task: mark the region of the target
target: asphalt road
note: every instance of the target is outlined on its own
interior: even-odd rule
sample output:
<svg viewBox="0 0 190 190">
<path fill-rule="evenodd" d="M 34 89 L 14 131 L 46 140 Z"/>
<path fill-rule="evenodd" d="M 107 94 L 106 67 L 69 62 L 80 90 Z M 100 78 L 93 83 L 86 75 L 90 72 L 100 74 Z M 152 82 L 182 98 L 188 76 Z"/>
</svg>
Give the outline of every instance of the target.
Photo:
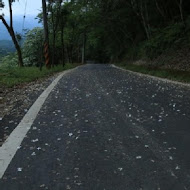
<svg viewBox="0 0 190 190">
<path fill-rule="evenodd" d="M 190 153 L 189 149 L 190 143 L 190 87 L 178 85 L 123 71 L 108 65 L 87 65 L 78 68 L 67 74 L 62 78 L 47 99 L 34 122 L 26 137 L 22 143 L 0 182 L 0 190 L 39 190 L 43 189 L 56 190 L 168 190 L 190 190 Z"/>
</svg>

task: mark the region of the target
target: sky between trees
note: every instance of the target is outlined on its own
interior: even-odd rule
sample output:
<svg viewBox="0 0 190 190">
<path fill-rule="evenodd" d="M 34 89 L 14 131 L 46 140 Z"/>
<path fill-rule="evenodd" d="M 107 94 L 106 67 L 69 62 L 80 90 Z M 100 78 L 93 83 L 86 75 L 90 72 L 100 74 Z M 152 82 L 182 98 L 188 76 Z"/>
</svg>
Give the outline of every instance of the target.
<svg viewBox="0 0 190 190">
<path fill-rule="evenodd" d="M 25 5 L 27 1 L 26 11 L 26 14 L 29 15 L 33 15 L 34 17 L 38 15 L 41 12 L 42 8 L 42 1 L 40 0 L 19 0 L 19 3 L 18 1 L 14 2 L 12 6 L 13 8 L 13 15 L 24 15 L 25 11 Z M 8 4 L 8 0 L 4 0 L 5 6 L 5 7 L 2 12 L 1 10 L 0 13 L 4 12 L 3 13 L 6 15 L 4 16 L 8 16 L 9 14 Z"/>
</svg>

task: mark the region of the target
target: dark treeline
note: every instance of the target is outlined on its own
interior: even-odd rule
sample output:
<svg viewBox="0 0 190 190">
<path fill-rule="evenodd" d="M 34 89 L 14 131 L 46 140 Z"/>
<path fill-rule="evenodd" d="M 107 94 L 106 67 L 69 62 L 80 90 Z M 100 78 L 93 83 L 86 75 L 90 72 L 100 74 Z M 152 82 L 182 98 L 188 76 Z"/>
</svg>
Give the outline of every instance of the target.
<svg viewBox="0 0 190 190">
<path fill-rule="evenodd" d="M 182 46 L 189 46 L 190 34 L 190 0 L 47 0 L 48 23 L 49 29 L 49 38 L 51 54 L 51 61 L 52 65 L 59 64 L 64 64 L 67 62 L 74 63 L 85 62 L 85 60 L 91 60 L 102 63 L 115 62 L 125 60 L 134 60 L 144 58 L 151 60 L 156 58 L 171 48 L 179 48 Z M 26 33 L 24 44 L 22 48 L 24 65 L 40 65 L 43 61 L 43 30 L 40 28 L 36 28 Z M 38 15 L 39 22 L 43 22 L 42 13 Z"/>
<path fill-rule="evenodd" d="M 53 59 L 56 63 L 63 58 L 70 62 L 81 62 L 84 58 L 87 60 L 95 60 L 101 62 L 107 62 L 120 60 L 127 56 L 133 58 L 140 54 L 150 58 L 155 57 L 174 43 L 186 34 L 187 34 L 190 26 L 190 8 L 190 1 L 186 0 L 77 0 L 71 0 L 64 3 L 60 1 L 51 2 L 48 7 L 49 9 L 49 24 L 51 40 L 51 44 L 53 55 Z"/>
</svg>

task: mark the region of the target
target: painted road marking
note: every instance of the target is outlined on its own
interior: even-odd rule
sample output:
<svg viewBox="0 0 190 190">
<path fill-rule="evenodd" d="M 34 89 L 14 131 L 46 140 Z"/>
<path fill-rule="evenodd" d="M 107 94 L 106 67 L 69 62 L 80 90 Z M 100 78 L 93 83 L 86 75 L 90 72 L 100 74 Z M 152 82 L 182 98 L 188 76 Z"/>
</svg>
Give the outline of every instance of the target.
<svg viewBox="0 0 190 190">
<path fill-rule="evenodd" d="M 39 97 L 31 107 L 22 120 L 18 125 L 13 131 L 4 143 L 0 149 L 0 179 L 2 178 L 6 170 L 17 151 L 19 146 L 20 146 L 27 133 L 30 129 L 37 115 L 45 101 L 49 95 L 50 93 L 57 84 L 59 81 L 63 76 L 64 75 L 74 70 L 72 69 L 73 70 L 66 71 L 60 74 L 48 87 Z"/>
</svg>

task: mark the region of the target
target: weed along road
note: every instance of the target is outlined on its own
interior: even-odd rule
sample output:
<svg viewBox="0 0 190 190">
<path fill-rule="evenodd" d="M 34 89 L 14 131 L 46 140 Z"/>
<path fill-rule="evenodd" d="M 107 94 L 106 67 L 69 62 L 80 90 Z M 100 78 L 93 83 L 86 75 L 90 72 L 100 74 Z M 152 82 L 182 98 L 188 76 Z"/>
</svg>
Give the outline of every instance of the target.
<svg viewBox="0 0 190 190">
<path fill-rule="evenodd" d="M 46 91 L 31 108 L 18 126 L 12 133 L 0 149 L 0 190 L 39 190 L 43 189 L 56 190 L 171 190 L 190 190 L 190 153 L 189 149 L 190 141 L 190 87 L 121 70 L 110 65 L 93 65 L 89 64 L 74 69 L 60 76 Z"/>
</svg>

